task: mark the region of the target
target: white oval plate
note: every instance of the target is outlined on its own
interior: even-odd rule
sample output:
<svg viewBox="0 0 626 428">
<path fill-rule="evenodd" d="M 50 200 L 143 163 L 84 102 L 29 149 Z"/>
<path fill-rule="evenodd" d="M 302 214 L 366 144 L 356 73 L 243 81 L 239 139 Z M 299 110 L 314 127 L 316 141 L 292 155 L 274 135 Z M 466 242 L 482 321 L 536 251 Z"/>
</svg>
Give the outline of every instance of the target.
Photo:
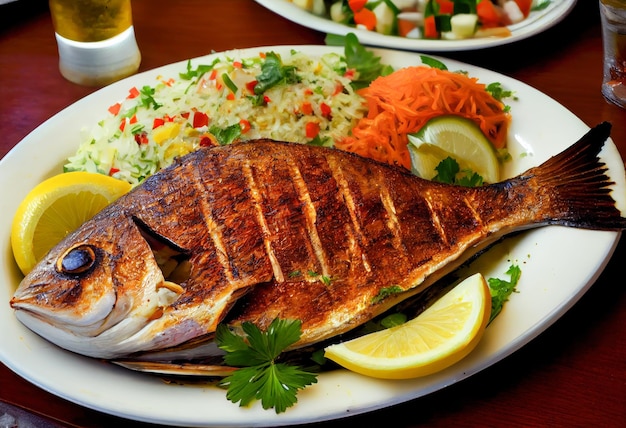
<svg viewBox="0 0 626 428">
<path fill-rule="evenodd" d="M 527 19 L 517 24 L 509 26 L 512 34 L 508 37 L 475 38 L 460 40 L 442 40 L 412 39 L 396 36 L 389 36 L 374 32 L 348 26 L 310 13 L 286 0 L 254 0 L 258 3 L 279 15 L 289 20 L 309 28 L 326 33 L 344 35 L 351 32 L 356 34 L 360 42 L 367 45 L 415 51 L 456 51 L 480 49 L 507 44 L 533 36 L 555 25 L 567 16 L 576 4 L 576 0 L 555 0 L 544 10 L 532 12 Z"/>
<path fill-rule="evenodd" d="M 247 409 L 226 400 L 224 391 L 212 386 L 197 386 L 166 384 L 156 377 L 135 372 L 67 352 L 42 339 L 19 323 L 8 303 L 20 278 L 10 250 L 10 225 L 17 206 L 29 190 L 46 177 L 60 172 L 64 159 L 78 149 L 80 128 L 93 126 L 113 103 L 125 98 L 130 87 L 153 83 L 158 75 L 175 76 L 187 66 L 185 61 L 136 75 L 102 89 L 66 108 L 33 131 L 0 161 L 0 182 L 12 184 L 4 187 L 0 205 L 0 241 L 2 245 L 0 264 L 0 360 L 19 375 L 43 389 L 80 405 L 126 418 L 170 425 L 199 426 L 273 426 L 327 420 L 370 411 L 420 397 L 468 377 L 504 358 L 531 340 L 553 323 L 580 298 L 600 274 L 617 244 L 619 233 L 579 230 L 553 226 L 535 230 L 502 242 L 472 264 L 469 270 L 482 272 L 486 277 L 506 278 L 504 274 L 512 262 L 520 263 L 523 273 L 517 290 L 497 319 L 489 326 L 481 343 L 466 359 L 444 371 L 424 378 L 404 381 L 375 380 L 343 370 L 320 374 L 318 383 L 300 392 L 297 405 L 277 416 L 273 410 L 264 411 L 258 403 Z M 513 161 L 506 164 L 505 175 L 511 176 L 539 163 L 573 143 L 589 129 L 582 121 L 552 99 L 523 83 L 493 72 L 442 58 L 451 70 L 464 70 L 484 83 L 499 82 L 507 89 L 514 90 L 520 101 L 511 101 L 513 120 L 509 136 L 509 147 Z M 615 195 L 623 212 L 626 205 L 626 186 L 622 161 L 615 145 L 609 140 L 602 153 L 616 183 Z M 286 53 L 291 49 L 298 49 L 314 56 L 339 49 L 322 46 L 283 46 L 251 49 L 226 54 L 231 57 L 251 57 L 263 50 Z M 420 64 L 420 55 L 405 52 L 377 50 L 384 62 L 399 67 Z M 192 64 L 209 63 L 215 54 L 193 60 Z"/>
</svg>

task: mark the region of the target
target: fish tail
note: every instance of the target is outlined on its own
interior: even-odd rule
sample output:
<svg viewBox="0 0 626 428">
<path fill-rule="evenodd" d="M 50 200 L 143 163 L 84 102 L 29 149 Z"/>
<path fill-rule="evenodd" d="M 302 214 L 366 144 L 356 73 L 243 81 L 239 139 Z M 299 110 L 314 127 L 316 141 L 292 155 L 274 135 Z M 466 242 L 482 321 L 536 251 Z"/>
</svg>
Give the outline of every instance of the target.
<svg viewBox="0 0 626 428">
<path fill-rule="evenodd" d="M 606 173 L 608 169 L 598 156 L 610 134 L 611 124 L 607 122 L 603 122 L 590 130 L 577 142 L 561 153 L 549 159 L 541 165 L 528 171 L 528 175 L 534 175 L 533 180 L 538 192 L 549 191 L 552 208 L 550 211 L 552 218 L 546 220 L 548 224 L 554 224 L 600 230 L 618 230 L 626 228 L 626 218 L 622 217 L 621 211 L 616 207 L 616 202 L 611 195 L 611 186 L 615 184 Z"/>
</svg>

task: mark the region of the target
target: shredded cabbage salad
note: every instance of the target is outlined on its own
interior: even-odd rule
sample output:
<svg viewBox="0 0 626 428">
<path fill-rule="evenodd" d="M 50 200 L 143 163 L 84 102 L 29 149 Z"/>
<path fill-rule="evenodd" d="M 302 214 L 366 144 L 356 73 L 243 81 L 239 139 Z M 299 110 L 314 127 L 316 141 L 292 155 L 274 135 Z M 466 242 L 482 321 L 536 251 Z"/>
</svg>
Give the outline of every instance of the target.
<svg viewBox="0 0 626 428">
<path fill-rule="evenodd" d="M 366 104 L 351 85 L 358 77 L 358 72 L 348 66 L 345 57 L 335 53 L 329 53 L 315 59 L 299 51 L 292 51 L 287 55 L 282 56 L 273 52 L 260 52 L 258 56 L 250 58 L 219 57 L 210 64 L 192 65 L 190 60 L 177 76 L 159 76 L 153 86 L 131 87 L 125 99 L 112 105 L 102 114 L 106 116 L 92 128 L 82 130 L 81 143 L 75 155 L 70 157 L 64 167 L 65 171 L 81 170 L 106 174 L 136 185 L 152 174 L 169 165 L 178 157 L 205 146 L 228 144 L 236 140 L 263 138 L 328 146 L 333 146 L 335 141 L 348 135 L 356 123 L 367 111 Z"/>
</svg>

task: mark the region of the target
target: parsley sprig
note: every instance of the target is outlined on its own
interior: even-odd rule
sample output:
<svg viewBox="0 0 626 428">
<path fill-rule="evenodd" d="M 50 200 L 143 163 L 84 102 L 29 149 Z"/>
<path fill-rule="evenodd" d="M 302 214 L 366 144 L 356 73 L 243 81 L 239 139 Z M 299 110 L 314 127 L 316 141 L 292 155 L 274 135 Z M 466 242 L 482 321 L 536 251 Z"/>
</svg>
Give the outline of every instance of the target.
<svg viewBox="0 0 626 428">
<path fill-rule="evenodd" d="M 234 403 L 240 402 L 240 406 L 246 406 L 254 400 L 260 400 L 264 409 L 274 408 L 277 414 L 284 412 L 297 402 L 297 391 L 317 382 L 316 374 L 308 372 L 296 366 L 278 362 L 277 358 L 285 349 L 299 340 L 301 333 L 301 321 L 275 319 L 264 333 L 256 325 L 250 322 L 243 322 L 242 328 L 247 337 L 240 336 L 232 332 L 225 325 L 219 324 L 216 333 L 217 345 L 226 352 L 224 360 L 227 365 L 241 368 L 222 380 L 218 385 L 227 388 L 227 398 Z"/>
<path fill-rule="evenodd" d="M 512 264 L 509 268 L 506 273 L 511 279 L 508 281 L 497 278 L 489 278 L 488 283 L 490 290 L 492 301 L 492 308 L 489 323 L 501 312 L 504 304 L 512 293 L 516 291 L 516 287 L 521 275 L 521 270 L 518 265 Z"/>
</svg>

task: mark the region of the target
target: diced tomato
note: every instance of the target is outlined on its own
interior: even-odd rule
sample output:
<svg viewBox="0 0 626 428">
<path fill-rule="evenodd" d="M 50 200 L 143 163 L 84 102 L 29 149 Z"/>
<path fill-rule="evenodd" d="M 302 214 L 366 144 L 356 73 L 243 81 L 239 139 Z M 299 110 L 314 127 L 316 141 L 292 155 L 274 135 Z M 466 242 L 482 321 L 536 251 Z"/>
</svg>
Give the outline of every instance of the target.
<svg viewBox="0 0 626 428">
<path fill-rule="evenodd" d="M 309 88 L 306 88 L 304 91 L 304 95 L 308 96 L 313 95 L 313 90 Z"/>
<path fill-rule="evenodd" d="M 307 138 L 312 139 L 316 137 L 319 133 L 320 131 L 320 127 L 318 123 L 316 122 L 308 122 L 305 127 L 305 134 Z"/>
<path fill-rule="evenodd" d="M 208 115 L 202 112 L 195 112 L 193 118 L 193 128 L 201 128 L 199 127 L 207 126 L 209 122 L 209 118 Z"/>
<path fill-rule="evenodd" d="M 231 100 L 231 101 L 235 99 L 235 93 L 234 95 L 231 91 L 227 96 L 226 98 L 229 100 Z"/>
<path fill-rule="evenodd" d="M 127 119 L 125 117 L 121 122 L 119 127 L 120 131 L 124 132 L 124 131 L 126 124 Z"/>
<path fill-rule="evenodd" d="M 327 103 L 322 102 L 320 105 L 321 112 L 324 117 L 328 119 L 332 118 L 331 117 L 331 107 L 326 104 Z"/>
<path fill-rule="evenodd" d="M 435 16 L 431 15 L 432 16 L 425 17 L 424 20 L 424 37 L 434 39 L 438 38 L 439 35 L 436 28 Z"/>
<path fill-rule="evenodd" d="M 120 103 L 116 103 L 108 108 L 108 111 L 114 116 L 118 114 L 121 108 L 121 104 Z"/>
<path fill-rule="evenodd" d="M 357 12 L 363 9 L 365 6 L 368 0 L 348 0 L 348 4 L 350 8 L 353 12 Z"/>
<path fill-rule="evenodd" d="M 134 115 L 130 118 L 129 123 L 132 124 L 137 123 L 137 119 L 136 115 Z"/>
<path fill-rule="evenodd" d="M 164 125 L 165 122 L 164 119 L 160 118 L 155 118 L 153 121 L 153 125 L 152 129 L 155 129 L 159 127 L 160 126 Z"/>
<path fill-rule="evenodd" d="M 234 61 L 233 64 L 234 67 L 240 69 L 244 66 L 243 65 L 240 61 Z"/>
<path fill-rule="evenodd" d="M 302 114 L 309 115 L 313 114 L 313 110 L 312 106 L 310 102 L 305 101 L 305 102 L 302 103 L 300 107 L 300 111 Z"/>
<path fill-rule="evenodd" d="M 260 52 L 259 55 L 259 57 L 265 59 L 266 57 L 266 53 L 264 52 Z"/>
<path fill-rule="evenodd" d="M 217 70 L 215 69 L 213 69 L 209 77 L 210 80 L 215 80 L 217 76 Z"/>
<path fill-rule="evenodd" d="M 249 121 L 245 119 L 241 119 L 239 122 L 241 129 L 241 133 L 244 134 L 248 132 L 251 128 L 251 125 Z"/>
<path fill-rule="evenodd" d="M 452 15 L 454 11 L 454 2 L 449 0 L 436 0 L 439 5 L 439 14 L 448 14 Z"/>
<path fill-rule="evenodd" d="M 532 4 L 532 0 L 514 0 L 517 4 L 521 12 L 523 13 L 524 17 L 528 17 Z"/>
<path fill-rule="evenodd" d="M 264 95 L 263 98 L 264 103 L 267 104 L 270 102 L 271 102 L 270 96 L 269 98 L 267 95 Z"/>
<path fill-rule="evenodd" d="M 501 18 L 500 14 L 494 5 L 490 0 L 482 0 L 476 5 L 476 10 L 479 20 L 483 27 L 490 27 L 502 25 L 500 24 Z"/>
<path fill-rule="evenodd" d="M 135 98 L 140 95 L 140 94 L 139 90 L 135 87 L 134 87 L 129 90 L 129 94 L 127 97 L 127 99 L 131 99 Z"/>
<path fill-rule="evenodd" d="M 376 28 L 377 18 L 374 12 L 366 8 L 364 8 L 354 13 L 354 18 L 355 24 L 360 25 L 364 27 L 368 30 L 372 31 Z"/>
</svg>

